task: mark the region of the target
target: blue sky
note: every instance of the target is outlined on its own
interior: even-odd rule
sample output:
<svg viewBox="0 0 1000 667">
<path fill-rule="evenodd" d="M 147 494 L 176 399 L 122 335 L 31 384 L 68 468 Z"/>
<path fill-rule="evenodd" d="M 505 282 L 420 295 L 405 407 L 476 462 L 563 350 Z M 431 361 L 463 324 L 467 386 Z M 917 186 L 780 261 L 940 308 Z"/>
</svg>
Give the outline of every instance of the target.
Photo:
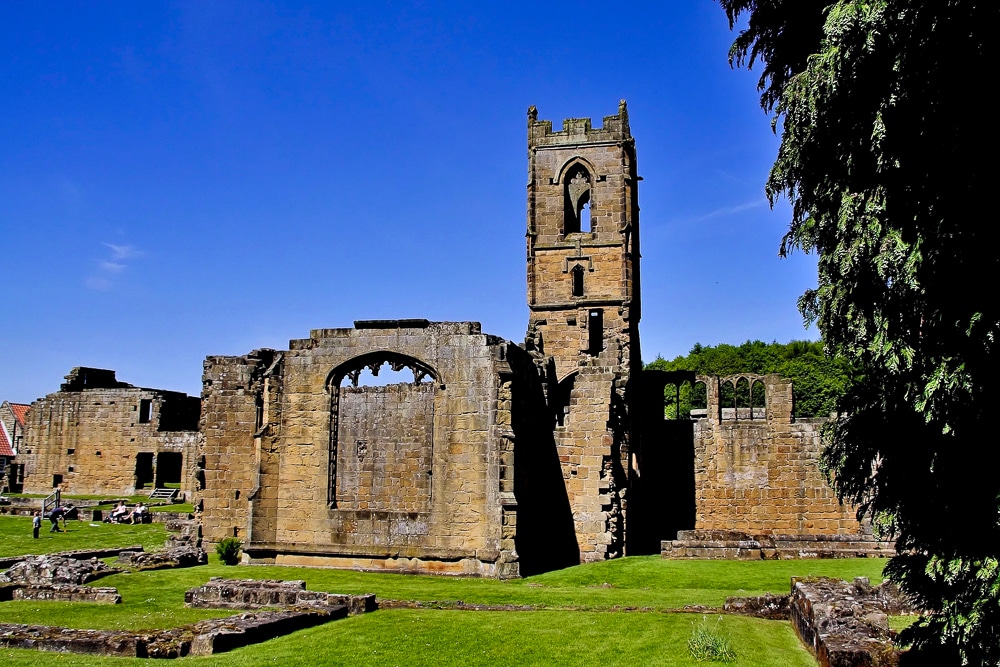
<svg viewBox="0 0 1000 667">
<path fill-rule="evenodd" d="M 526 328 L 525 279 L 526 108 L 533 104 L 559 127 L 563 118 L 610 115 L 627 98 L 640 171 L 644 360 L 685 354 L 693 344 L 811 338 L 794 304 L 799 294 L 815 282 L 815 260 L 800 253 L 782 261 L 776 253 L 789 216 L 785 201 L 769 210 L 762 188 L 778 142 L 757 102 L 756 73 L 730 69 L 726 56 L 732 37 L 723 10 L 709 0 L 671 3 L 267 3 L 37 2 L 0 4 L 0 229 L 3 233 L 0 399 L 27 402 L 55 390 L 73 365 L 113 368 L 125 382 L 198 394 L 203 357 L 286 345 L 315 328 L 350 326 L 355 319 L 412 317 L 481 321 L 484 330 L 520 342 Z"/>
</svg>

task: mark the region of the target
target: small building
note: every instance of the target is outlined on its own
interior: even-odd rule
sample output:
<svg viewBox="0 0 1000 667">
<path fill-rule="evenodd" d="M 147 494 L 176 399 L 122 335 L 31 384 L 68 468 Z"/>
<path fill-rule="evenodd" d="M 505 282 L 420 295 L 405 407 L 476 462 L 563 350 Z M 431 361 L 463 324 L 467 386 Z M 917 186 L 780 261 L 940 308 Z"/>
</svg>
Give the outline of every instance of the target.
<svg viewBox="0 0 1000 667">
<path fill-rule="evenodd" d="M 25 437 L 18 458 L 24 468 L 23 491 L 29 493 L 48 493 L 57 488 L 64 493 L 82 494 L 130 495 L 157 487 L 177 489 L 183 497 L 190 497 L 200 437 L 198 431 L 200 399 L 179 392 L 137 387 L 117 380 L 113 370 L 78 367 L 72 370 L 59 390 L 32 403 L 27 413 Z"/>
<path fill-rule="evenodd" d="M 0 492 L 20 492 L 23 479 L 23 465 L 16 462 L 16 457 L 23 441 L 25 428 L 25 418 L 29 405 L 4 401 L 0 406 Z"/>
</svg>

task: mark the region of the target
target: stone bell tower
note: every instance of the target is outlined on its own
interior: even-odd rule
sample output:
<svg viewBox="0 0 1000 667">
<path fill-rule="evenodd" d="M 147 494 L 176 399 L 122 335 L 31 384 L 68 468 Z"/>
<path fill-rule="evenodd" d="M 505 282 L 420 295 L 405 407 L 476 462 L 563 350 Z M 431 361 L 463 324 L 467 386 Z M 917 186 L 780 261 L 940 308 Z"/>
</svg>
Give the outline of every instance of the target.
<svg viewBox="0 0 1000 667">
<path fill-rule="evenodd" d="M 562 130 L 553 132 L 551 121 L 538 120 L 535 106 L 528 110 L 527 295 L 530 315 L 526 343 L 544 368 L 548 401 L 556 416 L 555 438 L 571 508 L 582 562 L 624 555 L 624 518 L 632 425 L 626 386 L 641 369 L 638 329 L 640 315 L 638 214 L 635 146 L 630 131 L 626 102 L 621 100 L 617 115 L 604 117 L 602 128 L 594 128 L 589 118 L 565 119 Z"/>
</svg>

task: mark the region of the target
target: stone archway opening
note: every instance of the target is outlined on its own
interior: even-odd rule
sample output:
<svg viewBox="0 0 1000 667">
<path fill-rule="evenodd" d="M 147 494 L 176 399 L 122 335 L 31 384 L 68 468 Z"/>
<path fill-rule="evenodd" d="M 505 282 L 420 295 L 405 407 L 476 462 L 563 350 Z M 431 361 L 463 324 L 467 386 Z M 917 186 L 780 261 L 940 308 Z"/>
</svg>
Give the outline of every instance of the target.
<svg viewBox="0 0 1000 667">
<path fill-rule="evenodd" d="M 342 364 L 329 375 L 328 386 L 330 397 L 329 498 L 331 507 L 369 511 L 424 512 L 430 509 L 433 453 L 435 403 L 441 388 L 436 370 L 421 360 L 385 350 L 360 356 Z"/>
</svg>

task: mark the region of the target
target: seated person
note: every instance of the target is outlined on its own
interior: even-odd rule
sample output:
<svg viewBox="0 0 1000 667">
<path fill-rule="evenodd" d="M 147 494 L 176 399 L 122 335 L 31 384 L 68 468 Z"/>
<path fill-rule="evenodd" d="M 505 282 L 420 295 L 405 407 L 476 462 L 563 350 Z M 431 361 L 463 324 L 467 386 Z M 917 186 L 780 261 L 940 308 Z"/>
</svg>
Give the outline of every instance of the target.
<svg viewBox="0 0 1000 667">
<path fill-rule="evenodd" d="M 131 519 L 130 523 L 135 524 L 139 524 L 143 523 L 148 510 L 140 500 L 136 505 L 131 515 Z"/>
<path fill-rule="evenodd" d="M 119 523 L 123 523 L 129 515 L 129 511 L 124 501 L 119 501 L 116 507 L 111 512 L 108 518 L 108 522 Z"/>
</svg>

